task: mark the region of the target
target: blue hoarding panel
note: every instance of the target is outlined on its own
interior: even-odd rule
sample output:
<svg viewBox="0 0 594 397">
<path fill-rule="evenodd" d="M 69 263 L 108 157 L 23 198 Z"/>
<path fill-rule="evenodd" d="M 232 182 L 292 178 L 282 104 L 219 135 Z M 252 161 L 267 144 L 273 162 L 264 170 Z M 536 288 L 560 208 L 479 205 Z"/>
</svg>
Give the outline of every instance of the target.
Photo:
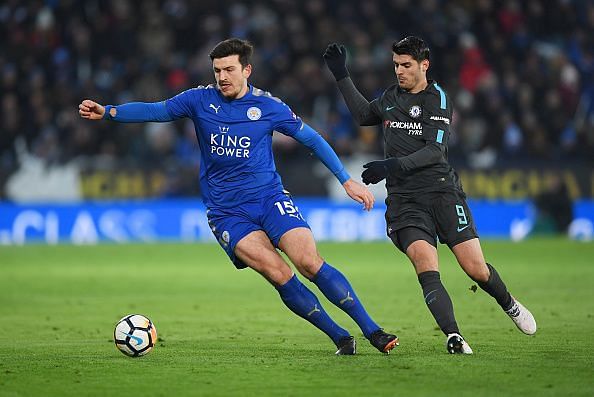
<svg viewBox="0 0 594 397">
<path fill-rule="evenodd" d="M 113 242 L 117 243 L 163 241 L 214 241 L 206 219 L 206 209 L 200 200 L 162 200 L 156 201 L 98 202 L 73 204 L 31 205 L 0 203 L 0 244 L 54 243 L 94 244 L 100 242 Z M 371 212 L 363 211 L 360 205 L 353 203 L 337 203 L 325 199 L 295 198 L 295 202 L 312 229 L 316 238 L 321 241 L 364 241 L 385 239 L 384 205 L 379 202 Z M 469 202 L 481 237 L 521 239 L 529 233 L 535 220 L 535 212 L 530 202 L 476 201 Z M 575 204 L 576 230 L 578 235 L 592 233 L 594 221 L 594 201 L 582 201 Z"/>
</svg>

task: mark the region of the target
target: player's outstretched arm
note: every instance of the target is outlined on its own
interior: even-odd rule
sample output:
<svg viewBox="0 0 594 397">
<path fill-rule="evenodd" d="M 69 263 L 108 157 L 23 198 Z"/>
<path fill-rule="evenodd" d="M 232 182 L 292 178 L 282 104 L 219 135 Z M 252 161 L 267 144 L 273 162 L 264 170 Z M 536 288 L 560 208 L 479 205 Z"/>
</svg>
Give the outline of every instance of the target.
<svg viewBox="0 0 594 397">
<path fill-rule="evenodd" d="M 350 178 L 350 179 L 343 183 L 343 186 L 347 194 L 354 200 L 360 203 L 364 204 L 364 208 L 368 211 L 372 209 L 375 201 L 373 194 L 364 186 Z"/>
<path fill-rule="evenodd" d="M 102 119 L 105 113 L 105 107 L 89 99 L 84 99 L 79 105 L 79 115 L 83 118 L 91 120 L 98 120 Z"/>
<path fill-rule="evenodd" d="M 346 64 L 347 51 L 344 45 L 339 45 L 336 43 L 331 43 L 327 48 L 323 55 L 325 61 L 327 66 L 334 76 L 337 82 L 340 91 L 344 98 L 349 110 L 359 125 L 374 125 L 381 124 L 382 119 L 373 112 L 370 103 L 360 92 L 356 87 L 350 77 Z"/>
<path fill-rule="evenodd" d="M 305 123 L 303 123 L 301 129 L 292 136 L 298 141 L 311 149 L 330 171 L 333 173 L 343 186 L 349 196 L 356 201 L 363 204 L 366 210 L 370 210 L 373 206 L 374 202 L 374 198 L 367 188 L 351 179 L 337 155 L 328 143 L 318 133 Z"/>
<path fill-rule="evenodd" d="M 111 105 L 107 105 L 103 106 L 89 99 L 84 99 L 79 106 L 79 113 L 81 117 L 92 120 L 106 119 L 125 123 L 148 122 L 166 122 L 174 120 L 174 119 L 167 110 L 165 101 L 152 103 L 137 102 L 133 102 L 115 106 Z"/>
</svg>

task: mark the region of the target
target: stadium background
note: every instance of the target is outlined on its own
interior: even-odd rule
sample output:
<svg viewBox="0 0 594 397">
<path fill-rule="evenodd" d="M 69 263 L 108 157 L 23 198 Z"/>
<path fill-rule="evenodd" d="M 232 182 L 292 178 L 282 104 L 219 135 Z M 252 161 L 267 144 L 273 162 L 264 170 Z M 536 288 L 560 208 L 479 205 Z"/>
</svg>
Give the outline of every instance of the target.
<svg viewBox="0 0 594 397">
<path fill-rule="evenodd" d="M 541 208 L 573 208 L 560 230 L 581 238 L 592 237 L 594 210 L 594 4 L 590 1 L 414 1 L 402 0 L 366 2 L 269 0 L 250 3 L 215 1 L 12 1 L 0 4 L 0 109 L 0 244 L 34 241 L 88 243 L 99 241 L 210 240 L 197 183 L 199 158 L 191 121 L 161 124 L 90 123 L 79 118 L 76 105 L 85 97 L 112 104 L 130 101 L 158 101 L 194 86 L 214 82 L 208 52 L 218 41 L 233 36 L 250 39 L 256 46 L 251 83 L 278 96 L 331 142 L 353 176 L 358 177 L 363 162 L 382 156 L 381 137 L 377 129 L 356 127 L 320 57 L 327 44 L 336 41 L 348 45 L 352 78 L 370 99 L 394 81 L 390 48 L 391 42 L 411 33 L 424 37 L 433 51 L 429 76 L 440 82 L 455 103 L 449 158 L 460 174 L 483 236 L 521 238 L 533 233 L 553 233 L 555 220 L 544 216 Z M 308 151 L 289 138 L 276 133 L 274 143 L 278 170 L 320 239 L 348 241 L 383 238 L 381 202 L 385 194 L 381 185 L 374 187 L 379 209 L 368 215 L 345 201 L 339 185 Z"/>
<path fill-rule="evenodd" d="M 594 245 L 559 237 L 530 237 L 553 232 L 553 219 L 541 216 L 548 210 L 560 215 L 562 225 L 574 218 L 573 235 L 586 240 L 594 225 L 593 125 L 594 7 L 593 0 L 337 1 L 188 1 L 2 0 L 0 12 L 0 396 L 114 396 L 132 392 L 146 396 L 440 396 L 594 396 L 594 309 L 592 303 Z M 369 214 L 349 202 L 324 167 L 303 148 L 279 134 L 274 141 L 278 168 L 316 234 L 321 254 L 348 276 L 373 317 L 398 334 L 402 344 L 389 356 L 379 355 L 342 311 L 319 296 L 332 318 L 357 333 L 358 349 L 356 357 L 335 357 L 332 343 L 302 319 L 291 315 L 257 272 L 236 271 L 217 244 L 161 243 L 165 240 L 210 240 L 196 181 L 198 160 L 190 123 L 136 125 L 82 121 L 76 107 L 85 96 L 107 103 L 160 100 L 186 88 L 212 82 L 208 52 L 216 42 L 231 35 L 250 38 L 256 45 L 253 83 L 283 98 L 297 113 L 327 136 L 355 177 L 364 162 L 382 155 L 376 130 L 355 127 L 321 58 L 327 43 L 335 40 L 349 45 L 351 73 L 369 98 L 393 81 L 389 44 L 407 34 L 423 35 L 434 49 L 431 73 L 457 102 L 449 156 L 461 175 L 482 237 L 529 238 L 518 244 L 504 239 L 482 238 L 486 259 L 495 265 L 512 292 L 534 313 L 540 330 L 533 338 L 521 335 L 488 295 L 473 287 L 446 246 L 439 247 L 440 274 L 452 296 L 460 326 L 476 354 L 462 357 L 446 354 L 443 337 L 426 308 L 409 262 L 388 240 L 344 242 L 384 238 L 383 186 L 374 187 L 378 208 Z M 112 328 L 123 315 L 140 312 L 152 318 L 160 334 L 156 350 L 142 359 L 129 359 L 115 350 Z M 156 241 L 160 243 L 77 245 L 82 243 Z"/>
</svg>

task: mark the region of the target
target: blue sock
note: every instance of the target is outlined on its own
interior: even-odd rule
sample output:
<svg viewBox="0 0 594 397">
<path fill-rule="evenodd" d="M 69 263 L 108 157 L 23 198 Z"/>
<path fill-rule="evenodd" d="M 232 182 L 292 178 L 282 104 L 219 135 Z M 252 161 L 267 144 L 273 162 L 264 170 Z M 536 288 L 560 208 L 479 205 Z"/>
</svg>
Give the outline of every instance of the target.
<svg viewBox="0 0 594 397">
<path fill-rule="evenodd" d="M 326 297 L 326 298 L 344 311 L 358 324 L 366 338 L 369 338 L 372 333 L 380 328 L 370 317 L 356 295 L 350 284 L 344 275 L 339 271 L 325 262 L 312 280 Z"/>
<path fill-rule="evenodd" d="M 347 331 L 334 322 L 324 310 L 316 296 L 303 284 L 302 284 L 295 274 L 289 281 L 277 289 L 282 300 L 289 309 L 299 316 L 308 321 L 325 333 L 333 340 L 335 344 L 343 337 L 351 335 Z"/>
</svg>

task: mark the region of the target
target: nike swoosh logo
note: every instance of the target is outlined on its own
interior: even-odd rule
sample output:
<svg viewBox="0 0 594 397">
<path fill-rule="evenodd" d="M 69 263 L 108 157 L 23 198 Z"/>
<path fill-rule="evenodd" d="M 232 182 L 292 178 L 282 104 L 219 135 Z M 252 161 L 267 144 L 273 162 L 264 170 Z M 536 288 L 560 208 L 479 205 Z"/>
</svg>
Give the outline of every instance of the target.
<svg viewBox="0 0 594 397">
<path fill-rule="evenodd" d="M 385 111 L 389 111 L 395 108 L 397 106 L 389 106 L 391 107 L 387 107 L 386 106 Z"/>
<path fill-rule="evenodd" d="M 463 227 L 458 227 L 457 230 L 457 232 L 460 232 L 467 228 L 469 225 L 467 225 Z"/>
<path fill-rule="evenodd" d="M 135 341 L 137 346 L 142 344 L 142 338 L 136 336 L 120 331 L 123 334 L 127 336 L 128 336 Z"/>
<path fill-rule="evenodd" d="M 432 302 L 436 300 L 436 297 L 431 298 L 433 299 L 428 300 L 429 296 L 433 293 L 437 292 L 437 290 L 433 290 L 431 291 L 425 295 L 424 299 L 425 299 L 427 305 L 431 304 Z"/>
</svg>

